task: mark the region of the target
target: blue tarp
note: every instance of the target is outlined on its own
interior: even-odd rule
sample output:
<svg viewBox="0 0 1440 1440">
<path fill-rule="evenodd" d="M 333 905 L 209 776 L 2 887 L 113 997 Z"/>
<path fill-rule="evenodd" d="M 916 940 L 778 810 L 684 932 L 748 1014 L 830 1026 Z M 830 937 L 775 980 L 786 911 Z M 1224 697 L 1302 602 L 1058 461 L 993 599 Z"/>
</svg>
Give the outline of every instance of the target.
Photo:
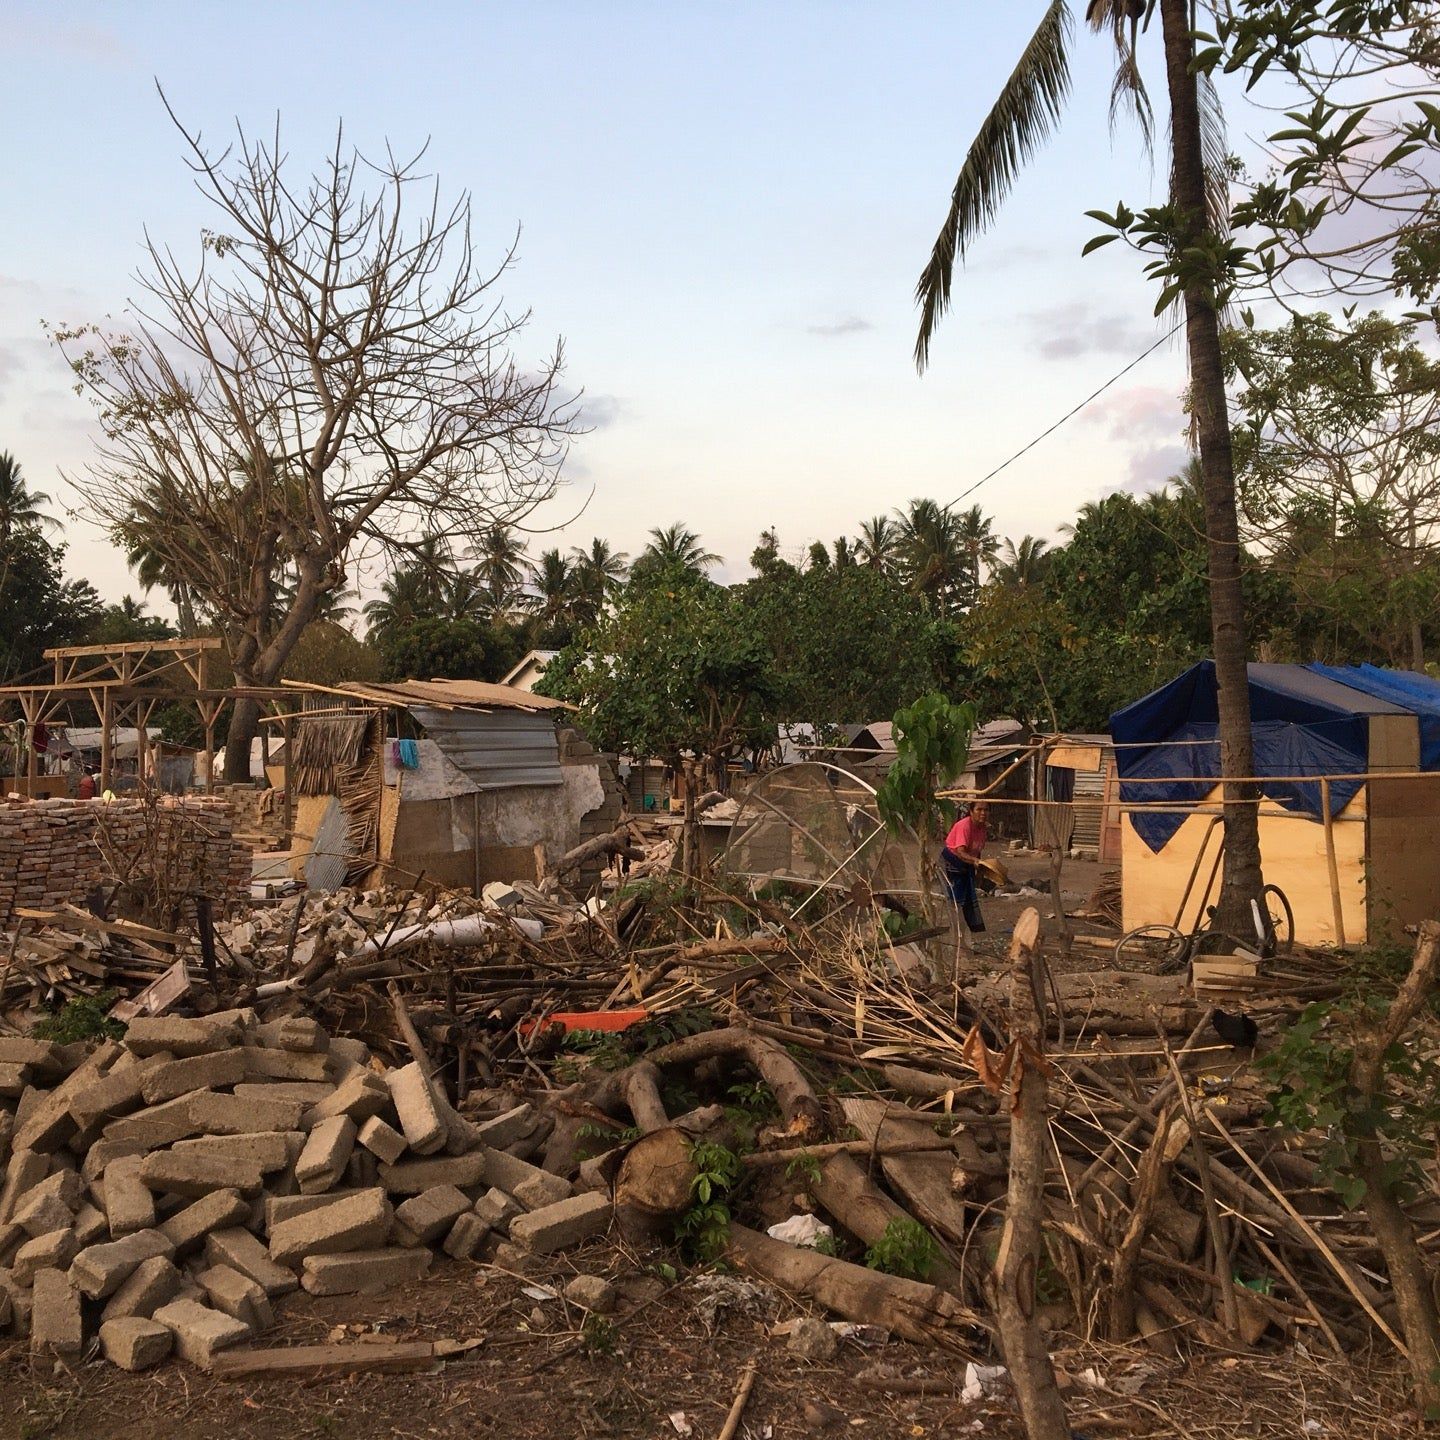
<svg viewBox="0 0 1440 1440">
<path fill-rule="evenodd" d="M 1250 665 L 1249 682 L 1255 773 L 1258 777 L 1353 774 L 1368 768 L 1368 716 L 1379 713 L 1413 713 L 1419 701 L 1361 687 L 1342 673 L 1322 667 Z M 1201 661 L 1170 683 L 1110 717 L 1123 803 L 1189 806 L 1206 796 L 1219 780 L 1218 701 L 1213 661 Z M 1318 782 L 1277 781 L 1260 785 L 1265 795 L 1289 810 L 1321 818 L 1321 788 Z M 1162 849 L 1187 818 L 1182 808 L 1174 812 L 1129 812 L 1130 823 L 1153 852 Z M 1392 682 L 1398 678 L 1427 685 L 1434 726 L 1435 759 L 1422 768 L 1440 768 L 1440 686 L 1422 677 L 1360 667 Z M 1336 781 L 1329 786 L 1331 815 L 1341 813 L 1360 787 L 1361 781 Z"/>
<path fill-rule="evenodd" d="M 1418 672 L 1385 669 L 1367 664 L 1343 667 L 1326 666 L 1316 663 L 1307 668 L 1375 698 L 1387 701 L 1418 716 L 1420 745 L 1419 768 L 1424 771 L 1440 770 L 1440 681 Z"/>
</svg>

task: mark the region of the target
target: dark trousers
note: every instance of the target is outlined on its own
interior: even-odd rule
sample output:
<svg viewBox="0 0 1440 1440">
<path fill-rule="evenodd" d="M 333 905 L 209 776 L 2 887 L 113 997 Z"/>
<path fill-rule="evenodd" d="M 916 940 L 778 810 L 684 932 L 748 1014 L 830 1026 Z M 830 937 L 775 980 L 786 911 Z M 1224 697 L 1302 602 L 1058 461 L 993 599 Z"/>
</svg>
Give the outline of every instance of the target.
<svg viewBox="0 0 1440 1440">
<path fill-rule="evenodd" d="M 978 901 L 975 868 L 947 847 L 941 851 L 940 865 L 951 899 L 959 908 L 970 931 L 976 933 L 983 932 L 986 928 Z"/>
</svg>

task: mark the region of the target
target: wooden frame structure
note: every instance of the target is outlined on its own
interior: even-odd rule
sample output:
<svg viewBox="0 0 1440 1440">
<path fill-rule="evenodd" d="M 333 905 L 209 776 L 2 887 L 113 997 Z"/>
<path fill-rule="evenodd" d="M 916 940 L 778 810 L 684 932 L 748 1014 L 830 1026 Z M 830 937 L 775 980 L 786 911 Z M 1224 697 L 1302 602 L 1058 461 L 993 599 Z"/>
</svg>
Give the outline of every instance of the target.
<svg viewBox="0 0 1440 1440">
<path fill-rule="evenodd" d="M 55 720 L 74 703 L 88 703 L 97 714 L 101 735 L 100 790 L 110 789 L 114 768 L 113 739 L 115 729 L 133 725 L 137 738 L 137 770 L 139 780 L 156 771 L 147 732 L 150 719 L 157 706 L 173 703 L 193 704 L 204 729 L 206 789 L 214 787 L 215 726 L 225 701 L 244 695 L 272 704 L 289 699 L 290 692 L 277 689 L 215 689 L 209 682 L 208 657 L 222 647 L 219 638 L 204 637 L 51 648 L 42 653 L 54 666 L 51 681 L 0 687 L 0 703 L 13 700 L 23 716 L 26 788 L 33 794 L 40 776 L 35 737 L 37 728 Z"/>
</svg>

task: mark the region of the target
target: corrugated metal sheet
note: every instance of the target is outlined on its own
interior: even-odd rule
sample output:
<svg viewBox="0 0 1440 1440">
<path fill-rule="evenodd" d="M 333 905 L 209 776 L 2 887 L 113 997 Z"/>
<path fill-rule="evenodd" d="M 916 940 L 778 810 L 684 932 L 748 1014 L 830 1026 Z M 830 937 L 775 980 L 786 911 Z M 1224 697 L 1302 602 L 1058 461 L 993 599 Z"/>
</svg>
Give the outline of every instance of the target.
<svg viewBox="0 0 1440 1440">
<path fill-rule="evenodd" d="M 1082 848 L 1099 848 L 1103 798 L 1105 785 L 1105 770 L 1086 771 L 1077 769 L 1074 773 L 1074 826 L 1071 845 Z"/>
<path fill-rule="evenodd" d="M 408 709 L 447 758 L 483 790 L 540 786 L 559 786 L 562 781 L 557 734 L 550 716 L 509 709 L 488 714 L 464 710 L 440 710 L 412 703 Z"/>
</svg>

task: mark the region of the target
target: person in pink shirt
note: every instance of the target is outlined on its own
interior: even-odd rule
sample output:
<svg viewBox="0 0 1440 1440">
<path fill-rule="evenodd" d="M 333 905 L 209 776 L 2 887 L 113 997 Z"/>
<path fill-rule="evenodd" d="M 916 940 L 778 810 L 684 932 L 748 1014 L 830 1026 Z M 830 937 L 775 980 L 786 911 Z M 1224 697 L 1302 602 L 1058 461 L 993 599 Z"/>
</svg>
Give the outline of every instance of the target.
<svg viewBox="0 0 1440 1440">
<path fill-rule="evenodd" d="M 970 931 L 976 933 L 983 932 L 986 928 L 979 905 L 976 884 L 976 869 L 987 840 L 988 803 L 978 800 L 969 807 L 968 813 L 960 817 L 948 832 L 940 857 L 941 867 L 951 898 L 959 908 Z"/>
</svg>

